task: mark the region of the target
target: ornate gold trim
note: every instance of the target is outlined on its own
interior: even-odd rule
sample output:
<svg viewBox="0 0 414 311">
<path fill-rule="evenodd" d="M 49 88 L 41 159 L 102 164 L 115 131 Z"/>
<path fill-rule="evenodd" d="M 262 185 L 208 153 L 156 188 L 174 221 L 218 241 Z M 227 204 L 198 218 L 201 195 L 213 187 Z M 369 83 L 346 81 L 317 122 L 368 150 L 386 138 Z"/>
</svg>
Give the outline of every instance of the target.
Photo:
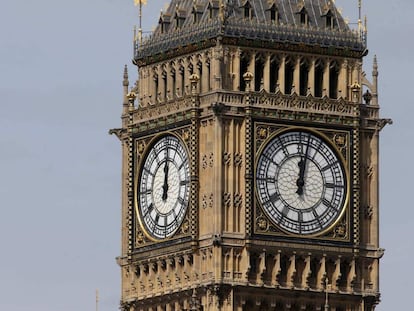
<svg viewBox="0 0 414 311">
<path fill-rule="evenodd" d="M 256 207 L 254 210 L 254 232 L 261 234 L 269 234 L 270 223 L 286 236 L 301 238 L 309 238 L 330 239 L 325 235 L 330 231 L 334 230 L 338 223 L 344 219 L 344 217 L 350 209 L 351 184 L 349 171 L 350 167 L 349 154 L 350 148 L 345 146 L 349 146 L 350 131 L 335 129 L 311 127 L 282 125 L 277 125 L 268 123 L 256 122 L 254 131 L 262 140 L 257 140 L 254 146 L 255 157 L 254 160 L 254 169 L 253 184 L 256 185 L 256 173 L 259 157 L 265 148 L 272 139 L 286 132 L 295 131 L 305 131 L 310 132 L 316 136 L 322 138 L 334 152 L 337 156 L 344 170 L 346 182 L 346 197 L 341 211 L 333 222 L 326 228 L 314 234 L 310 234 L 302 235 L 289 232 L 270 220 L 260 202 L 258 198 L 258 191 L 255 185 L 254 187 L 255 198 L 254 202 L 262 213 L 259 215 L 256 214 Z M 346 156 L 343 155 L 343 151 L 338 146 L 335 141 L 335 135 L 343 135 L 347 138 L 345 144 L 346 145 L 341 147 L 346 149 Z M 268 222 L 266 226 L 266 231 L 257 231 L 256 221 L 262 220 L 266 218 Z M 346 219 L 348 229 L 350 227 L 349 219 Z M 325 132 L 330 132 L 333 137 L 329 137 Z M 349 240 L 350 234 L 348 230 L 346 236 Z M 268 128 L 272 126 L 274 127 L 273 132 Z M 332 238 L 336 238 L 340 236 L 334 234 Z M 261 221 L 262 227 L 265 227 L 263 222 Z"/>
</svg>

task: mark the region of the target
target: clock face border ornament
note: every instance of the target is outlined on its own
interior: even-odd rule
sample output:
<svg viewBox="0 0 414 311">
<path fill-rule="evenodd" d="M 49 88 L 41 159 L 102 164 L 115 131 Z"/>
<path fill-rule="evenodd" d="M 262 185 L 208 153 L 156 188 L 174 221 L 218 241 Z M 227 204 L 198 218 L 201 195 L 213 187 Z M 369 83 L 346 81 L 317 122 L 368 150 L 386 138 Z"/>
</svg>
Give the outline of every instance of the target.
<svg viewBox="0 0 414 311">
<path fill-rule="evenodd" d="M 312 237 L 320 236 L 333 228 L 342 217 L 348 204 L 350 192 L 347 165 L 342 155 L 339 151 L 322 132 L 307 128 L 293 127 L 277 131 L 269 136 L 263 143 L 259 149 L 256 158 L 255 183 L 257 202 L 266 217 L 272 224 L 283 232 L 289 235 Z M 265 225 L 262 218 L 262 227 Z"/>
<path fill-rule="evenodd" d="M 154 242 L 169 239 L 174 236 L 183 223 L 188 210 L 190 191 L 190 167 L 189 154 L 186 146 L 182 140 L 176 135 L 172 133 L 165 133 L 154 138 L 149 145 L 139 166 L 135 187 L 135 208 L 138 221 L 142 230 L 147 238 Z"/>
</svg>

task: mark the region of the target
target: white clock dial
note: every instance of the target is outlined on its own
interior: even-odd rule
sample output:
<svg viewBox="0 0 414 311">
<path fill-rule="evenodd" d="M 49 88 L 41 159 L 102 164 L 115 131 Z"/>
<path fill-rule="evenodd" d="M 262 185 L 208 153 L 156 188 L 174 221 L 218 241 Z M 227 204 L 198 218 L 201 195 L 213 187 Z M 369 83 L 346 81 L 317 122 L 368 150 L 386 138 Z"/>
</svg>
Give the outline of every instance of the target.
<svg viewBox="0 0 414 311">
<path fill-rule="evenodd" d="M 256 184 L 258 200 L 264 211 L 273 223 L 285 231 L 296 234 L 309 235 L 320 233 L 332 225 L 342 213 L 346 201 L 347 193 L 346 174 L 342 162 L 333 149 L 324 139 L 310 132 L 302 130 L 292 130 L 272 137 L 267 143 L 259 156 L 256 169 Z"/>
<path fill-rule="evenodd" d="M 187 210 L 189 197 L 190 177 L 188 155 L 184 146 L 178 138 L 172 135 L 168 135 L 162 137 L 155 142 L 146 156 L 142 165 L 137 187 L 137 208 L 139 215 L 139 220 L 144 229 L 147 234 L 156 239 L 164 239 L 173 236 L 183 221 Z"/>
</svg>

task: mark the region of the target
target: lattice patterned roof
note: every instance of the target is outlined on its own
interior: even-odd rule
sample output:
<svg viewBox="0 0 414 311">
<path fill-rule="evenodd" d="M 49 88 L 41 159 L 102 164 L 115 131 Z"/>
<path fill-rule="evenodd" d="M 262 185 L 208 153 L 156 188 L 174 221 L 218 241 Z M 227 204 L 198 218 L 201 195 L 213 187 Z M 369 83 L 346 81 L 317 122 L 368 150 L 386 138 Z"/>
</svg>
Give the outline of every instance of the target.
<svg viewBox="0 0 414 311">
<path fill-rule="evenodd" d="M 162 13 L 159 24 L 152 34 L 136 47 L 135 59 L 139 59 L 207 40 L 220 36 L 232 38 L 298 44 L 303 44 L 351 50 L 361 52 L 365 50 L 365 42 L 360 34 L 350 29 L 337 9 L 332 0 L 222 0 L 223 7 L 220 8 L 220 0 L 172 0 L 166 12 Z"/>
</svg>

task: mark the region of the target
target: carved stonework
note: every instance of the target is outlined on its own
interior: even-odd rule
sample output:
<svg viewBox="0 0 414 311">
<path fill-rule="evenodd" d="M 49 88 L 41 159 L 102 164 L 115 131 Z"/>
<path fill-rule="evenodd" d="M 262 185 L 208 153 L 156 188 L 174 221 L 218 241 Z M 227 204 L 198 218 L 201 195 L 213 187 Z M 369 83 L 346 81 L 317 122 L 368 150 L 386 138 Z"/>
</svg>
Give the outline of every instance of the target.
<svg viewBox="0 0 414 311">
<path fill-rule="evenodd" d="M 231 194 L 226 192 L 226 193 L 223 194 L 223 200 L 224 204 L 226 207 L 230 207 L 232 196 L 231 198 Z"/>
<path fill-rule="evenodd" d="M 243 202 L 243 198 L 241 194 L 237 193 L 233 195 L 235 196 L 234 197 L 233 201 L 234 207 L 239 208 L 241 207 L 239 206 L 241 206 Z"/>
<path fill-rule="evenodd" d="M 213 153 L 209 153 L 202 156 L 202 167 L 203 169 L 207 169 L 209 167 L 213 167 L 214 163 L 214 155 Z"/>
<path fill-rule="evenodd" d="M 137 231 L 136 236 L 135 243 L 136 241 L 136 246 L 139 247 L 146 243 L 146 239 L 145 236 L 142 231 L 138 230 L 140 231 Z"/>
<path fill-rule="evenodd" d="M 265 139 L 268 137 L 268 132 L 267 128 L 261 127 L 259 127 L 257 131 L 257 135 L 258 139 L 264 140 Z"/>
<path fill-rule="evenodd" d="M 339 222 L 341 223 L 337 224 L 333 231 L 333 233 L 332 237 L 334 238 L 338 238 L 343 239 L 347 238 L 348 235 L 347 224 L 343 222 Z"/>
<path fill-rule="evenodd" d="M 374 213 L 374 207 L 370 205 L 369 205 L 365 207 L 365 215 L 366 219 L 372 219 L 372 217 Z"/>
<path fill-rule="evenodd" d="M 210 208 L 214 207 L 213 206 L 214 201 L 214 197 L 213 193 L 209 193 L 211 194 L 203 194 L 202 199 L 202 205 L 203 209 Z"/>
<path fill-rule="evenodd" d="M 223 163 L 224 165 L 229 166 L 231 165 L 231 153 L 225 152 L 224 151 L 223 158 Z"/>
<path fill-rule="evenodd" d="M 243 155 L 240 153 L 236 153 L 234 156 L 234 165 L 238 167 L 240 167 L 242 165 L 243 161 Z"/>
<path fill-rule="evenodd" d="M 267 231 L 269 226 L 269 224 L 266 218 L 262 217 L 259 217 L 256 222 L 257 228 L 261 231 Z"/>
</svg>

